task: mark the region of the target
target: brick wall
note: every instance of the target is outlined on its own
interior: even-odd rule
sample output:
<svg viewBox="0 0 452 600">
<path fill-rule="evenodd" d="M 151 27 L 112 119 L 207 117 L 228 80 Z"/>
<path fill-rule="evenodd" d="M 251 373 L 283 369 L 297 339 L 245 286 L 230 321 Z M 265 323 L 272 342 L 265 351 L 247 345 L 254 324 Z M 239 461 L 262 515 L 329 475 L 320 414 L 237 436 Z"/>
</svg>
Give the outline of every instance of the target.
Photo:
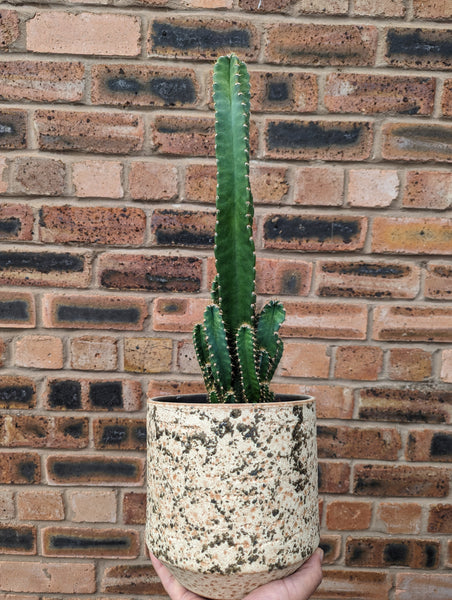
<svg viewBox="0 0 452 600">
<path fill-rule="evenodd" d="M 452 223 L 449 212 L 452 204 L 451 0 L 113 0 L 109 2 L 56 0 L 50 3 L 14 2 L 0 5 L 0 363 L 0 600 L 78 599 L 95 594 L 100 598 L 162 598 L 163 592 L 147 559 L 143 539 L 144 503 L 145 395 L 199 390 L 202 386 L 190 343 L 190 330 L 203 312 L 213 268 L 212 253 L 215 168 L 210 74 L 214 58 L 232 50 L 248 62 L 252 83 L 252 185 L 256 203 L 256 235 L 259 258 L 257 286 L 261 296 L 279 295 L 287 307 L 286 350 L 275 384 L 277 391 L 314 393 L 318 403 L 322 544 L 326 551 L 325 580 L 315 598 L 445 600 L 452 595 L 452 502 L 450 492 L 452 369 Z"/>
</svg>

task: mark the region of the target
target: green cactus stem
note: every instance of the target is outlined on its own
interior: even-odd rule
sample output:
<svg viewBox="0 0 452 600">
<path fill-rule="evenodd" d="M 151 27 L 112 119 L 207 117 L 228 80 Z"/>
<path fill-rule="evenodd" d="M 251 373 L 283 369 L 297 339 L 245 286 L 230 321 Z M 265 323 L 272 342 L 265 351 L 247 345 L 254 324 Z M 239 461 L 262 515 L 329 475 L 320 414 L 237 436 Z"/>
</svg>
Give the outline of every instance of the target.
<svg viewBox="0 0 452 600">
<path fill-rule="evenodd" d="M 193 334 L 194 347 L 208 393 L 210 402 L 254 402 L 275 400 L 269 386 L 282 355 L 283 345 L 278 332 L 286 314 L 280 302 L 270 301 L 259 314 L 256 310 L 255 281 L 255 248 L 253 238 L 253 204 L 249 179 L 249 156 L 250 98 L 249 77 L 246 66 L 235 55 L 219 57 L 214 69 L 213 85 L 216 123 L 217 196 L 216 201 L 217 217 L 215 235 L 215 256 L 217 273 L 212 286 L 212 303 L 206 309 L 203 322 L 195 326 Z"/>
</svg>

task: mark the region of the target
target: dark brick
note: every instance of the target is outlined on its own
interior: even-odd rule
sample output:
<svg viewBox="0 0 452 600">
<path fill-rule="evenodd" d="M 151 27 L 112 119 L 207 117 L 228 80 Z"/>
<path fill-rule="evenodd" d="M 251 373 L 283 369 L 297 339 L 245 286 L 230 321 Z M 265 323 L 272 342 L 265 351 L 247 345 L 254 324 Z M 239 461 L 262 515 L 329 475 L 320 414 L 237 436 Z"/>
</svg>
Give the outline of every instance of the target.
<svg viewBox="0 0 452 600">
<path fill-rule="evenodd" d="M 318 425 L 317 432 L 318 455 L 322 458 L 366 458 L 378 460 L 397 460 L 399 451 L 401 447 L 401 441 L 400 436 L 395 429 L 375 429 Z"/>
<path fill-rule="evenodd" d="M 17 237 L 20 231 L 21 227 L 21 219 L 14 217 L 8 217 L 0 220 L 0 238 L 7 239 Z"/>
<path fill-rule="evenodd" d="M 345 561 L 347 566 L 360 567 L 377 567 L 402 566 L 414 568 L 430 569 L 438 567 L 439 551 L 439 543 L 434 541 L 427 540 L 399 539 L 394 539 L 369 537 L 360 539 L 352 538 L 348 538 L 346 542 L 346 550 Z"/>
<path fill-rule="evenodd" d="M 146 520 L 146 493 L 136 492 L 129 492 L 124 494 L 123 503 L 123 516 L 125 524 L 133 524 L 137 525 L 145 524 Z"/>
<path fill-rule="evenodd" d="M 44 556 L 72 556 L 79 557 L 94 556 L 107 558 L 122 557 L 133 558 L 137 556 L 139 551 L 138 532 L 129 530 L 111 529 L 89 529 L 62 527 L 47 527 L 43 531 Z"/>
<path fill-rule="evenodd" d="M 366 388 L 359 391 L 359 418 L 376 421 L 392 421 L 404 423 L 446 423 L 450 422 L 449 408 L 452 403 L 452 392 L 437 390 L 409 389 L 379 388 Z"/>
<path fill-rule="evenodd" d="M 50 407 L 54 408 L 70 410 L 77 410 L 82 408 L 81 385 L 79 381 L 73 380 L 58 380 L 49 382 L 49 389 L 48 402 Z"/>
<path fill-rule="evenodd" d="M 29 453 L 21 451 L 12 453 L 6 452 L 0 454 L 0 484 L 18 484 L 22 485 L 35 484 L 39 484 L 41 480 L 40 458 L 38 454 L 34 453 Z"/>
<path fill-rule="evenodd" d="M 363 160 L 369 157 L 371 149 L 372 137 L 372 125 L 366 122 L 313 121 L 287 120 L 269 120 L 266 125 L 265 135 L 266 141 L 265 155 L 271 158 L 305 159 L 344 160 Z"/>
<path fill-rule="evenodd" d="M 6 203 L 0 205 L 0 240 L 4 241 L 11 240 L 32 240 L 33 234 L 33 229 L 34 217 L 32 207 L 22 204 L 12 204 Z"/>
<path fill-rule="evenodd" d="M 181 57 L 190 57 L 196 59 L 212 59 L 230 51 L 239 52 L 242 57 L 249 59 L 256 59 L 259 47 L 258 36 L 255 27 L 249 23 L 216 19 L 194 19 L 186 16 L 152 20 L 150 28 L 149 51 L 151 55 Z"/>
<path fill-rule="evenodd" d="M 9 150 L 25 148 L 27 143 L 27 115 L 25 111 L 9 110 L 0 110 L 0 149 Z"/>
<path fill-rule="evenodd" d="M 157 244 L 163 246 L 202 247 L 212 247 L 214 243 L 215 214 L 206 212 L 181 210 L 161 209 L 153 212 L 151 220 L 151 229 Z"/>
<path fill-rule="evenodd" d="M 30 379 L 21 377 L 5 376 L 0 378 L 0 407 L 10 409 L 21 409 L 34 407 L 36 403 L 36 388 L 34 382 Z"/>
<path fill-rule="evenodd" d="M 12 321 L 27 322 L 30 320 L 30 316 L 28 303 L 24 300 L 5 300 L 0 302 L 0 321 L 6 321 L 4 322 Z"/>
<path fill-rule="evenodd" d="M 353 251 L 363 247 L 367 228 L 367 220 L 362 217 L 353 217 L 345 216 L 341 217 L 319 216 L 304 217 L 292 215 L 269 215 L 264 222 L 264 247 L 269 248 L 277 248 L 291 250 Z"/>
<path fill-rule="evenodd" d="M 452 504 L 438 504 L 430 507 L 430 509 L 427 529 L 429 533 L 452 534 Z"/>
<path fill-rule="evenodd" d="M 95 447 L 99 449 L 146 450 L 146 424 L 145 420 L 133 420 L 128 418 L 126 419 L 99 419 L 94 421 L 94 433 Z"/>
<path fill-rule="evenodd" d="M 395 465 L 379 465 L 373 464 L 361 465 L 357 464 L 355 468 L 354 477 L 354 494 L 358 496 L 378 496 L 389 497 L 393 496 L 410 497 L 443 497 L 448 495 L 450 482 L 449 478 L 450 474 L 447 470 L 434 467 Z"/>
<path fill-rule="evenodd" d="M 157 69 L 152 66 L 142 66 L 122 64 L 113 65 L 94 65 L 92 71 L 93 84 L 92 93 L 92 99 L 95 104 L 111 104 L 139 106 L 195 106 L 198 102 L 199 87 L 194 70 L 172 67 L 168 68 L 162 67 Z"/>
<path fill-rule="evenodd" d="M 202 272 L 202 261 L 194 257 L 182 257 L 154 255 L 150 256 L 125 254 L 104 254 L 100 259 L 99 269 L 100 273 L 100 283 L 103 287 L 113 289 L 140 289 L 163 292 L 200 292 Z"/>
<path fill-rule="evenodd" d="M 452 127 L 444 124 L 424 124 L 420 125 L 411 123 L 386 123 L 382 129 L 383 135 L 382 156 L 388 160 L 417 161 L 423 162 L 430 161 L 445 162 L 447 163 L 452 162 Z"/>
<path fill-rule="evenodd" d="M 66 253 L 40 252 L 11 252 L 5 251 L 0 253 L 0 270 L 9 269 L 30 269 L 38 271 L 39 273 L 62 272 L 82 272 L 84 268 L 84 262 L 82 256 Z"/>
<path fill-rule="evenodd" d="M 0 525 L 0 554 L 36 554 L 36 528 L 31 526 L 16 526 Z"/>
<path fill-rule="evenodd" d="M 84 485 L 104 483 L 115 483 L 115 485 L 129 485 L 138 484 L 143 481 L 143 477 L 144 463 L 142 459 L 134 458 L 123 459 L 115 458 L 108 459 L 102 456 L 86 456 L 80 457 L 64 456 L 50 456 L 47 461 L 47 470 L 49 479 L 56 484 L 63 484 Z"/>
<path fill-rule="evenodd" d="M 393 66 L 397 66 L 417 68 L 448 69 L 452 68 L 452 43 L 449 30 L 425 29 L 392 28 L 387 31 L 386 38 L 386 58 L 388 63 Z"/>
<path fill-rule="evenodd" d="M 432 457 L 441 457 L 448 456 L 452 458 L 452 434 L 444 433 L 435 433 L 432 438 L 431 443 L 430 449 L 430 453 Z"/>
<path fill-rule="evenodd" d="M 111 382 L 92 382 L 89 386 L 89 401 L 92 407 L 95 408 L 106 409 L 111 410 L 115 408 L 122 408 L 124 404 L 123 399 L 123 389 L 122 382 L 118 381 L 113 381 Z"/>
<path fill-rule="evenodd" d="M 158 595 L 164 595 L 165 591 L 159 579 L 151 565 L 115 565 L 106 569 L 102 581 L 102 591 L 114 594 L 129 594 Z"/>
</svg>

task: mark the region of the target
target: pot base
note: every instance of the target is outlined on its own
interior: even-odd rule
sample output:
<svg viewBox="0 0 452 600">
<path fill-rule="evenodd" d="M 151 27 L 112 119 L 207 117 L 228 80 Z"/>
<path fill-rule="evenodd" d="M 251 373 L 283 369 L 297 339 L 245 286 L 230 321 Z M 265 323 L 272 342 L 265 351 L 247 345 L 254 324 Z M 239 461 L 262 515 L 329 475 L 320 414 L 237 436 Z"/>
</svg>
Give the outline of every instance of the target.
<svg viewBox="0 0 452 600">
<path fill-rule="evenodd" d="M 213 600 L 241 600 L 249 593 L 255 589 L 269 582 L 289 576 L 297 570 L 305 561 L 303 560 L 293 565 L 289 565 L 282 569 L 276 569 L 269 572 L 245 573 L 220 574 L 214 573 L 198 573 L 178 568 L 161 561 L 171 572 L 174 575 L 178 582 L 189 590 L 203 597 Z"/>
</svg>

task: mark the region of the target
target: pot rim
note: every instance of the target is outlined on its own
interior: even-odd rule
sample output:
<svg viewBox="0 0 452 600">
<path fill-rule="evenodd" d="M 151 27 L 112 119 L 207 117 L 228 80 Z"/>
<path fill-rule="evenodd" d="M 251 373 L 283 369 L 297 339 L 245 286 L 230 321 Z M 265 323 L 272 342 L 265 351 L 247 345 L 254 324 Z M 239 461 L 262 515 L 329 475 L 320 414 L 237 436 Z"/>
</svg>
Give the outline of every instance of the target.
<svg viewBox="0 0 452 600">
<path fill-rule="evenodd" d="M 276 394 L 276 397 L 282 398 L 282 400 L 273 402 L 243 403 L 213 403 L 206 401 L 194 401 L 195 398 L 207 398 L 207 394 L 203 393 L 195 393 L 193 394 L 176 394 L 156 396 L 147 398 L 147 405 L 193 407 L 200 406 L 205 407 L 209 406 L 215 408 L 231 410 L 238 408 L 242 409 L 256 407 L 283 407 L 291 404 L 298 406 L 315 402 L 315 397 L 305 394 Z M 178 399 L 187 399 L 187 401 L 182 401 Z"/>
</svg>

